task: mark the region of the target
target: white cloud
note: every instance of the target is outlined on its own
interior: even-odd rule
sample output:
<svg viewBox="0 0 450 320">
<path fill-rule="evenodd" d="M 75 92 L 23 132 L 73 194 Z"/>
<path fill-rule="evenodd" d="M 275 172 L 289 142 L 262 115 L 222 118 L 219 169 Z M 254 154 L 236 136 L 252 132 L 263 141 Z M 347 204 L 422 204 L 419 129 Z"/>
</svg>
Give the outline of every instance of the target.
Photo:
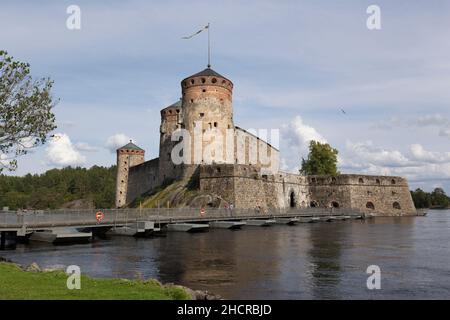
<svg viewBox="0 0 450 320">
<path fill-rule="evenodd" d="M 411 165 L 411 162 L 400 151 L 396 150 L 389 150 L 374 146 L 372 141 L 353 143 L 351 141 L 347 141 L 346 146 L 351 155 L 353 159 L 363 160 L 369 165 L 393 167 L 399 167 Z"/>
<path fill-rule="evenodd" d="M 439 136 L 444 137 L 449 137 L 450 139 L 450 128 L 442 128 L 439 132 Z"/>
<path fill-rule="evenodd" d="M 281 169 L 288 171 L 297 171 L 300 163 L 301 157 L 307 158 L 309 143 L 313 140 L 323 143 L 327 142 L 325 138 L 313 127 L 304 123 L 302 118 L 300 116 L 296 116 L 289 124 L 282 126 L 281 131 L 281 139 L 280 143 L 281 149 Z"/>
<path fill-rule="evenodd" d="M 106 145 L 105 143 L 106 148 L 110 150 L 111 153 L 115 153 L 117 149 L 127 144 L 132 139 L 124 134 L 123 133 L 119 133 L 111 136 L 106 140 Z"/>
<path fill-rule="evenodd" d="M 450 152 L 433 152 L 425 150 L 422 145 L 418 144 L 413 144 L 410 148 L 411 154 L 414 160 L 417 160 L 430 163 L 441 163 L 450 162 Z"/>
<path fill-rule="evenodd" d="M 439 114 L 432 114 L 434 115 L 429 115 L 423 116 L 418 118 L 416 122 L 418 126 L 445 126 L 449 124 L 450 122 L 447 118 Z"/>
<path fill-rule="evenodd" d="M 62 167 L 67 166 L 75 166 L 84 164 L 86 162 L 86 158 L 80 153 L 72 143 L 68 135 L 64 133 L 55 134 L 55 137 L 50 140 L 47 148 L 46 149 L 46 157 L 49 164 Z"/>
<path fill-rule="evenodd" d="M 95 147 L 88 144 L 88 143 L 83 142 L 79 142 L 75 144 L 75 148 L 80 151 L 89 152 L 97 152 L 98 150 L 99 149 Z"/>
<path fill-rule="evenodd" d="M 321 142 L 326 144 L 326 139 L 322 135 L 318 133 L 316 129 L 304 123 L 302 118 L 300 116 L 296 116 L 290 123 L 282 128 L 282 137 L 288 140 L 296 146 L 302 147 L 303 146 L 308 146 L 309 142 L 313 140 Z"/>
</svg>

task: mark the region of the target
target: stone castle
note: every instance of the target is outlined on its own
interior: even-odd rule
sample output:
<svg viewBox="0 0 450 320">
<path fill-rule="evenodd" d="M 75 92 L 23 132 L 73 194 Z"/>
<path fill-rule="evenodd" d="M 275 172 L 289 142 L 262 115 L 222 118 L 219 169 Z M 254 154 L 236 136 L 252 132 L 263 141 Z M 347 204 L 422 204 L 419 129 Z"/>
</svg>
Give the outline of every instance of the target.
<svg viewBox="0 0 450 320">
<path fill-rule="evenodd" d="M 279 150 L 259 137 L 239 127 L 234 124 L 232 102 L 233 82 L 208 67 L 208 68 L 181 81 L 182 98 L 177 102 L 161 110 L 160 140 L 159 157 L 145 162 L 145 151 L 131 142 L 117 150 L 117 170 L 116 207 L 124 207 L 141 195 L 174 182 L 195 179 L 198 191 L 221 200 L 219 206 L 227 206 L 231 204 L 236 208 L 277 208 L 336 207 L 356 209 L 369 214 L 394 216 L 401 215 L 411 215 L 416 213 L 407 182 L 404 178 L 397 177 L 344 174 L 336 176 L 305 176 L 279 171 Z M 183 148 L 177 148 L 182 142 Z"/>
</svg>

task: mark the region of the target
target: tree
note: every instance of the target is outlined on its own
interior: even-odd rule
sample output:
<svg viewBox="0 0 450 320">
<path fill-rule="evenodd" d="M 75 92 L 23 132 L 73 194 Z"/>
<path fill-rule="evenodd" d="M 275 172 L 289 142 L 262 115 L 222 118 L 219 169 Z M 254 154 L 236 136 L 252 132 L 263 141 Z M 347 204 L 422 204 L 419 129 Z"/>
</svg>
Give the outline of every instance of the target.
<svg viewBox="0 0 450 320">
<path fill-rule="evenodd" d="M 327 143 L 322 143 L 312 140 L 309 146 L 309 153 L 307 159 L 302 158 L 302 162 L 301 166 L 300 173 L 304 175 L 338 175 L 339 173 L 337 169 L 337 160 L 338 150 L 333 148 Z"/>
<path fill-rule="evenodd" d="M 16 61 L 4 51 L 0 50 L 0 173 L 5 167 L 11 171 L 17 168 L 17 157 L 26 153 L 31 148 L 44 144 L 50 131 L 56 128 L 55 123 L 55 117 L 52 111 L 55 104 L 51 94 L 53 83 L 49 78 L 42 78 L 37 80 L 33 80 L 30 74 L 30 65 L 27 63 Z"/>
<path fill-rule="evenodd" d="M 441 188 L 435 188 L 431 194 L 431 202 L 433 207 L 445 208 L 449 207 L 450 203 L 450 199 L 449 198 L 446 194 L 444 190 Z"/>
</svg>

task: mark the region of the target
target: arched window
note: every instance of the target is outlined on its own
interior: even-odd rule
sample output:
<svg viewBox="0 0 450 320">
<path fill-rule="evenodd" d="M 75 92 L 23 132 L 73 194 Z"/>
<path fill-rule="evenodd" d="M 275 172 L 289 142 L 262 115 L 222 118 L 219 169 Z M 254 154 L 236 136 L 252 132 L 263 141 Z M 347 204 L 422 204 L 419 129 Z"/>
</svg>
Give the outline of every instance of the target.
<svg viewBox="0 0 450 320">
<path fill-rule="evenodd" d="M 376 209 L 375 208 L 374 204 L 371 202 L 367 202 L 366 204 L 366 208 L 372 210 Z"/>
<path fill-rule="evenodd" d="M 336 183 L 336 181 L 337 181 L 335 177 L 332 177 L 331 180 L 332 183 Z"/>
<path fill-rule="evenodd" d="M 331 202 L 331 207 L 335 208 L 339 208 L 340 206 L 338 202 L 334 201 Z"/>
<path fill-rule="evenodd" d="M 393 185 L 397 183 L 396 182 L 395 179 L 392 179 L 391 181 L 391 185 L 392 183 Z"/>
<path fill-rule="evenodd" d="M 394 202 L 393 204 L 393 208 L 399 210 L 401 209 L 401 207 L 399 203 L 398 202 Z"/>
<path fill-rule="evenodd" d="M 376 179 L 376 184 L 380 185 L 381 184 L 380 179 Z"/>
<path fill-rule="evenodd" d="M 365 181 L 361 178 L 359 178 L 359 184 L 363 184 L 364 182 Z"/>
</svg>

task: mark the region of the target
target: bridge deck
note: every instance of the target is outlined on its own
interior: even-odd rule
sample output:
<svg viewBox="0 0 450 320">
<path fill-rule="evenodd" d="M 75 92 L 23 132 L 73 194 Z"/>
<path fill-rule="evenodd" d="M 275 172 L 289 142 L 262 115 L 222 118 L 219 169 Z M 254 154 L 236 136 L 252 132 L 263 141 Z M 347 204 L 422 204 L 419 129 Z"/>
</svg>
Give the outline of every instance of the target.
<svg viewBox="0 0 450 320">
<path fill-rule="evenodd" d="M 203 213 L 198 209 L 184 208 L 186 209 L 110 209 L 100 210 L 105 215 L 101 221 L 96 221 L 96 213 L 98 210 L 53 210 L 20 212 L 6 211 L 0 211 L 0 231 L 13 231 L 24 230 L 31 231 L 57 227 L 97 227 L 120 226 L 133 222 L 141 220 L 145 220 L 152 221 L 163 224 L 181 222 L 206 222 L 222 220 L 268 219 L 266 218 L 279 217 L 289 218 L 296 217 L 311 217 L 338 216 L 347 215 L 353 217 L 360 217 L 365 215 L 358 211 L 350 209 L 334 208 L 310 208 L 290 210 L 276 210 L 264 211 L 236 209 L 231 210 L 227 209 L 215 209 L 209 208 Z"/>
</svg>

